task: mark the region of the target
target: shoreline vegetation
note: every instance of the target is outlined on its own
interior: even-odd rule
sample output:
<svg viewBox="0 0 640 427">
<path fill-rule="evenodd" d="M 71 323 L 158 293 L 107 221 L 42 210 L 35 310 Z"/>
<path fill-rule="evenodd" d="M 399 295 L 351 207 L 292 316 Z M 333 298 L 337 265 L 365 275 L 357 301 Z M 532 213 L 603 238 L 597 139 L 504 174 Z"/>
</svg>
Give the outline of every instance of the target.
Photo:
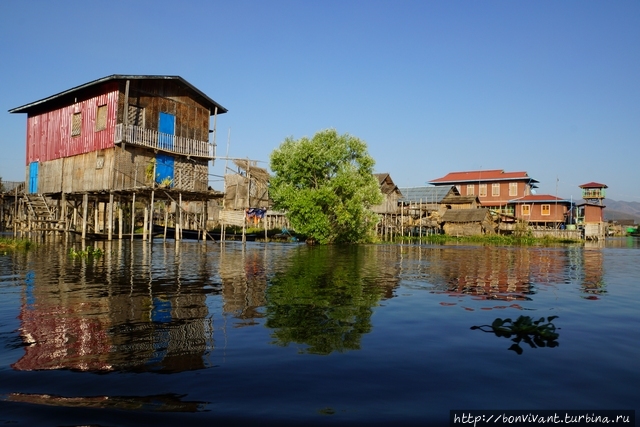
<svg viewBox="0 0 640 427">
<path fill-rule="evenodd" d="M 459 243 L 467 243 L 491 245 L 534 246 L 548 246 L 562 244 L 580 244 L 585 242 L 582 240 L 566 239 L 547 237 L 539 238 L 527 236 L 495 235 L 461 236 L 457 236 L 441 234 L 434 234 L 420 237 L 410 236 L 393 237 L 393 240 L 385 240 L 381 239 L 375 242 L 375 244 L 391 244 L 414 243 L 440 244 Z M 28 250 L 36 246 L 36 242 L 26 239 L 0 238 L 0 250 Z M 276 238 L 272 240 L 273 236 L 272 231 L 268 234 L 271 242 L 292 241 L 288 239 L 280 240 Z M 293 241 L 304 242 L 304 237 Z"/>
<path fill-rule="evenodd" d="M 458 236 L 442 234 L 427 235 L 429 236 L 415 237 L 404 236 L 398 238 L 394 241 L 387 243 L 413 242 L 417 241 L 421 242 L 434 244 L 459 243 L 471 243 L 495 245 L 532 246 L 536 245 L 545 246 L 549 246 L 559 244 L 579 244 L 584 243 L 584 240 L 547 237 L 547 236 L 540 238 L 529 236 L 497 235 Z"/>
<path fill-rule="evenodd" d="M 35 244 L 33 241 L 26 239 L 2 238 L 0 238 L 0 250 L 27 250 L 35 246 Z"/>
</svg>

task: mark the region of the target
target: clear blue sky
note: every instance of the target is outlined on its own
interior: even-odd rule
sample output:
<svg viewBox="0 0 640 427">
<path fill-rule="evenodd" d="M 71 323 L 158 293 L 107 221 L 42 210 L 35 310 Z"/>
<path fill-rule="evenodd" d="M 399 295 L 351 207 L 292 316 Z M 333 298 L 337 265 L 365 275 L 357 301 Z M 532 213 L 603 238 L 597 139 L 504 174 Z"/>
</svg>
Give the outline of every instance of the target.
<svg viewBox="0 0 640 427">
<path fill-rule="evenodd" d="M 609 199 L 640 202 L 640 2 L 636 0 L 598 1 L 462 1 L 334 0 L 132 1 L 1 0 L 0 9 L 0 176 L 5 180 L 24 181 L 26 114 L 9 114 L 7 110 L 111 74 L 143 74 L 180 75 L 230 111 L 218 118 L 218 155 L 225 156 L 229 140 L 229 156 L 261 160 L 266 168 L 270 152 L 289 136 L 299 138 L 329 127 L 366 140 L 379 172 L 389 172 L 398 186 L 418 186 L 452 171 L 487 169 L 524 170 L 541 183 L 537 193 L 579 198 L 578 185 L 592 181 L 607 183 Z M 210 172 L 222 175 L 225 161 L 218 160 Z M 222 182 L 212 182 L 220 190 Z"/>
</svg>

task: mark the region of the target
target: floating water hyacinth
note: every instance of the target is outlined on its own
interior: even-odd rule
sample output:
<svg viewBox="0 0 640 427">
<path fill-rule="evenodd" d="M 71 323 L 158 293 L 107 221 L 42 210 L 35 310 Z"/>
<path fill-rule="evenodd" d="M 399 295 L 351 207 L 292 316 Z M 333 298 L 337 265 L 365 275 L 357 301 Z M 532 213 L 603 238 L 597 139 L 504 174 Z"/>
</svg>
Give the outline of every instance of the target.
<svg viewBox="0 0 640 427">
<path fill-rule="evenodd" d="M 503 319 L 497 317 L 491 325 L 471 326 L 472 331 L 478 329 L 484 332 L 489 332 L 493 333 L 498 337 L 510 338 L 514 343 L 508 349 L 522 355 L 523 351 L 519 344 L 524 341 L 532 348 L 543 347 L 556 347 L 559 345 L 557 341 L 559 335 L 556 331 L 556 326 L 551 322 L 559 316 L 550 316 L 546 318 L 546 323 L 544 316 L 534 322 L 530 316 L 519 316 L 514 323 L 510 318 Z"/>
</svg>

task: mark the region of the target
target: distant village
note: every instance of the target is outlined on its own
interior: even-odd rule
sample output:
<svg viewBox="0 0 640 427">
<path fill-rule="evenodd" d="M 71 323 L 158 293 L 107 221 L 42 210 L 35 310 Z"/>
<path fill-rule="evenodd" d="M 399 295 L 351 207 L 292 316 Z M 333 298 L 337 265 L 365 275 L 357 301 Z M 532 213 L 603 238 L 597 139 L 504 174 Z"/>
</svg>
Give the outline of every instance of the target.
<svg viewBox="0 0 640 427">
<path fill-rule="evenodd" d="M 286 213 L 271 211 L 268 192 L 269 173 L 250 159 L 223 159 L 233 163 L 226 170 L 224 192 L 209 188 L 209 163 L 221 158 L 216 155 L 216 126 L 218 116 L 228 110 L 179 76 L 111 75 L 10 110 L 27 115 L 25 182 L 0 182 L 0 231 L 15 233 L 76 234 L 83 238 L 118 239 L 170 234 L 175 238 L 224 238 L 224 233 L 214 236 L 208 230 L 245 228 L 288 229 Z M 422 236 L 441 233 L 458 236 L 525 233 L 538 237 L 549 236 L 564 238 L 597 240 L 613 234 L 620 235 L 637 230 L 636 224 L 607 223 L 604 218 L 606 184 L 595 182 L 581 184 L 582 200 L 578 202 L 536 192 L 538 182 L 525 172 L 498 170 L 454 171 L 430 181 L 428 187 L 397 187 L 390 173 L 376 174 L 384 202 L 371 208 L 380 216 L 377 231 L 381 237 Z"/>
</svg>

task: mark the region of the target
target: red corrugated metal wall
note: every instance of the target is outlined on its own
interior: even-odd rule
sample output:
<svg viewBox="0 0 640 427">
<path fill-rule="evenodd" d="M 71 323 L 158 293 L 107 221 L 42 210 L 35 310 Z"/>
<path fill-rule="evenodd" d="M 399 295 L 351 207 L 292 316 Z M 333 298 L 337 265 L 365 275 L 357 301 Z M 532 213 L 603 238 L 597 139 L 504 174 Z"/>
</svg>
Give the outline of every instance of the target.
<svg viewBox="0 0 640 427">
<path fill-rule="evenodd" d="M 98 95 L 55 110 L 31 116 L 27 118 L 27 141 L 26 160 L 27 164 L 37 161 L 41 162 L 75 155 L 112 147 L 114 146 L 114 134 L 117 121 L 118 93 L 118 85 L 115 81 L 103 86 L 103 93 Z M 106 128 L 102 130 L 96 130 L 96 123 L 98 107 L 106 104 L 107 112 Z M 82 120 L 80 135 L 71 136 L 73 115 L 80 112 Z"/>
</svg>

